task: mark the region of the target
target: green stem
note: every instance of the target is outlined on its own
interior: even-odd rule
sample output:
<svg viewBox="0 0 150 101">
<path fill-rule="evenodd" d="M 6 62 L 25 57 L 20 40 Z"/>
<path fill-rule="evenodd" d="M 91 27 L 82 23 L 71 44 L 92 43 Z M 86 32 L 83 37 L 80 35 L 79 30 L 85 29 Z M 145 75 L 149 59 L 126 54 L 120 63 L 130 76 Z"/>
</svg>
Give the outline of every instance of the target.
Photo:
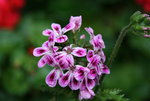
<svg viewBox="0 0 150 101">
<path fill-rule="evenodd" d="M 122 29 L 118 38 L 112 52 L 110 56 L 110 58 L 107 64 L 108 67 L 111 68 L 109 67 L 113 64 L 112 63 L 114 60 L 117 54 L 122 42 L 128 31 L 131 27 L 132 25 L 132 23 L 130 23 L 130 24 L 126 26 Z M 100 84 L 102 84 L 103 79 L 104 81 L 105 74 L 103 74 L 100 79 Z M 100 87 L 97 88 L 100 89 Z M 98 91 L 98 90 L 97 89 L 97 91 Z"/>
<path fill-rule="evenodd" d="M 76 46 L 77 44 L 77 38 L 76 40 L 77 36 L 76 38 L 77 33 L 73 32 L 73 42 Z"/>
<path fill-rule="evenodd" d="M 132 25 L 131 22 L 130 24 L 126 26 L 122 29 L 118 38 L 112 52 L 110 56 L 110 58 L 107 64 L 109 67 L 113 64 L 112 63 L 114 60 L 117 54 L 122 42 L 128 31 Z"/>
</svg>

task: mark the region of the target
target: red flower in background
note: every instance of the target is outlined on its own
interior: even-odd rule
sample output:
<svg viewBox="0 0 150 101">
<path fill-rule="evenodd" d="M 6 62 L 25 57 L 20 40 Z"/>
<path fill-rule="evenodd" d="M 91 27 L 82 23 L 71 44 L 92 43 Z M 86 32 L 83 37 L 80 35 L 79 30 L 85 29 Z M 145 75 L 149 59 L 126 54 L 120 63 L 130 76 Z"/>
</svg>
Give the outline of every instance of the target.
<svg viewBox="0 0 150 101">
<path fill-rule="evenodd" d="M 150 0 L 136 0 L 137 3 L 143 7 L 146 12 L 150 12 Z"/>
<path fill-rule="evenodd" d="M 23 7 L 25 2 L 23 1 L 25 0 L 0 0 L 0 28 L 2 28 L 13 29 L 19 21 L 20 19 L 20 11 L 22 7 Z"/>
</svg>

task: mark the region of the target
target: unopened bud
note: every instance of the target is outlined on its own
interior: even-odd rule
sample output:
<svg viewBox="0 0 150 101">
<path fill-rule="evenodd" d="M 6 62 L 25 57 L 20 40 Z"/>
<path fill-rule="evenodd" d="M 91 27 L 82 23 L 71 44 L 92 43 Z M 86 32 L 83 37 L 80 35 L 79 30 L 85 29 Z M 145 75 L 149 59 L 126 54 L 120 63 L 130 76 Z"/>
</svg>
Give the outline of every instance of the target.
<svg viewBox="0 0 150 101">
<path fill-rule="evenodd" d="M 83 33 L 80 37 L 80 39 L 85 39 L 85 35 Z"/>
</svg>

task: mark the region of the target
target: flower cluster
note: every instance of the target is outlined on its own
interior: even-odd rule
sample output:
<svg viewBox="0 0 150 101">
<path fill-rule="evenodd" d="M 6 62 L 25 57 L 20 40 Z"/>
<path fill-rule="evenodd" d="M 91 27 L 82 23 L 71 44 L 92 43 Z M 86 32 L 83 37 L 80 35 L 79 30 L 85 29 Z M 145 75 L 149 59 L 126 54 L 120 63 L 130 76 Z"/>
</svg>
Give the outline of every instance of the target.
<svg viewBox="0 0 150 101">
<path fill-rule="evenodd" d="M 77 16 L 75 17 L 71 16 L 69 24 L 62 28 L 60 24 L 54 23 L 52 23 L 51 28 L 53 29 L 48 29 L 44 30 L 42 34 L 45 36 L 48 36 L 48 41 L 44 42 L 42 46 L 34 49 L 33 54 L 33 55 L 37 57 L 42 56 L 38 63 L 38 67 L 42 67 L 47 64 L 53 68 L 47 76 L 46 79 L 46 84 L 51 87 L 55 87 L 57 83 L 62 87 L 65 87 L 69 86 L 72 90 L 80 90 L 79 97 L 80 100 L 85 99 L 89 99 L 96 95 L 95 94 L 93 90 L 94 87 L 99 84 L 99 80 L 102 74 L 108 74 L 110 73 L 109 69 L 104 63 L 106 59 L 105 54 L 104 56 L 103 48 L 105 48 L 105 45 L 102 38 L 101 34 L 94 35 L 94 32 L 92 28 L 85 28 L 85 30 L 89 33 L 90 37 L 90 43 L 93 47 L 92 49 L 88 50 L 85 48 L 74 46 L 74 44 L 71 44 L 67 46 L 61 48 L 55 45 L 57 44 L 61 45 L 62 44 L 69 40 L 68 39 L 67 35 L 65 33 L 72 30 L 74 35 L 76 31 L 80 28 L 82 20 L 81 16 Z M 86 66 L 83 66 L 79 64 L 75 64 L 75 61 L 80 61 L 79 58 L 80 58 L 84 56 L 87 61 Z M 80 39 L 85 39 L 85 35 L 81 35 Z"/>
<path fill-rule="evenodd" d="M 149 12 L 150 12 L 150 0 L 136 0 L 136 2 L 144 8 L 144 11 Z"/>
<path fill-rule="evenodd" d="M 14 28 L 16 24 L 17 24 L 20 18 L 20 10 L 24 5 L 24 0 L 0 0 L 0 28 L 5 28 L 10 29 Z"/>
</svg>

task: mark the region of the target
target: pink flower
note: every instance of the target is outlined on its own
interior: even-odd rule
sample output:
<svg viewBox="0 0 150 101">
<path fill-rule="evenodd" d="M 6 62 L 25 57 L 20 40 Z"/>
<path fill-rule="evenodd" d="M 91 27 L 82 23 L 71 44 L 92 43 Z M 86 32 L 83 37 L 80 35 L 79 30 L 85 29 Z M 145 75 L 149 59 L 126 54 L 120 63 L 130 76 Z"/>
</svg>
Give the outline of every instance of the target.
<svg viewBox="0 0 150 101">
<path fill-rule="evenodd" d="M 70 19 L 70 23 L 74 23 L 75 25 L 73 29 L 72 28 L 73 32 L 74 32 L 80 28 L 82 23 L 82 17 L 80 16 L 71 16 Z"/>
<path fill-rule="evenodd" d="M 80 47 L 76 47 L 72 48 L 72 45 L 68 46 L 67 46 L 63 48 L 63 51 L 59 52 L 57 52 L 55 58 L 57 62 L 58 62 L 60 67 L 63 69 L 65 68 L 66 70 L 68 67 L 72 67 L 74 64 L 74 60 L 73 55 L 78 57 L 82 57 L 86 55 L 86 49 Z M 62 64 L 64 65 L 61 65 Z"/>
<path fill-rule="evenodd" d="M 50 64 L 48 65 L 54 66 L 55 64 L 55 60 L 53 58 L 54 53 L 58 50 L 58 47 L 54 46 L 55 42 L 54 41 L 54 33 L 52 33 L 52 34 L 49 38 L 49 40 L 43 43 L 42 47 L 35 48 L 33 51 L 33 55 L 37 57 L 42 56 L 44 56 L 39 60 L 38 64 L 38 68 L 39 66 L 40 68 L 44 66 L 46 64 Z"/>
<path fill-rule="evenodd" d="M 97 51 L 102 48 L 105 48 L 105 45 L 103 40 L 101 34 L 97 34 L 95 37 L 93 29 L 90 27 L 89 28 L 85 28 L 85 29 L 90 35 L 90 39 L 91 37 L 90 42 L 93 46 L 95 51 Z"/>
<path fill-rule="evenodd" d="M 55 34 L 56 40 L 54 41 L 58 43 L 62 43 L 66 41 L 67 41 L 68 37 L 65 35 L 63 34 L 73 29 L 75 25 L 73 24 L 75 23 L 71 23 L 71 22 L 63 28 L 61 28 L 61 26 L 59 24 L 53 23 L 51 26 Z"/>
</svg>

